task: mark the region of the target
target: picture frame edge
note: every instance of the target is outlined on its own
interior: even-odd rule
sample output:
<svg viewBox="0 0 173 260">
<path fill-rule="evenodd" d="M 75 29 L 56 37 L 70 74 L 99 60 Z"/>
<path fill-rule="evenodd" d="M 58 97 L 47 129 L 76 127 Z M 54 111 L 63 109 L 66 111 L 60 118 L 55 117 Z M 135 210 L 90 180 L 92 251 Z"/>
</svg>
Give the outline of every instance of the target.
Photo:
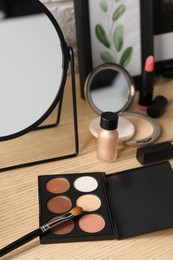
<svg viewBox="0 0 173 260">
<path fill-rule="evenodd" d="M 84 92 L 84 84 L 87 76 L 93 68 L 92 64 L 91 47 L 90 25 L 89 22 L 89 4 L 88 0 L 83 1 L 79 0 L 74 0 L 75 17 L 77 42 L 79 71 L 80 83 L 80 90 L 81 98 L 85 99 Z M 141 42 L 141 74 L 137 76 L 133 76 L 134 81 L 136 89 L 138 89 L 142 82 L 142 74 L 145 62 L 145 60 L 149 55 L 153 55 L 154 51 L 153 28 L 153 0 L 146 0 L 144 1 L 140 0 L 140 24 L 141 32 L 140 30 Z M 146 18 L 146 12 L 148 15 L 144 23 L 144 18 Z M 83 61 L 85 57 L 85 62 Z"/>
</svg>

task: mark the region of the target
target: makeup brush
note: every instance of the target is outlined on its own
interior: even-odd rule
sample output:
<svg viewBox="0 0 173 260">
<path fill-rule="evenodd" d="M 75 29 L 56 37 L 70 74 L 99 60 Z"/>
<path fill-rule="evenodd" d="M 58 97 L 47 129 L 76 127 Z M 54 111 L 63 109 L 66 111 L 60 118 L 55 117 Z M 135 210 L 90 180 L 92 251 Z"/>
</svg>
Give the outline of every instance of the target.
<svg viewBox="0 0 173 260">
<path fill-rule="evenodd" d="M 58 217 L 52 221 L 43 225 L 37 229 L 29 233 L 17 240 L 6 246 L 0 250 L 0 257 L 23 245 L 41 235 L 45 233 L 51 229 L 79 215 L 83 212 L 83 209 L 80 207 L 75 207 L 68 212 Z"/>
</svg>

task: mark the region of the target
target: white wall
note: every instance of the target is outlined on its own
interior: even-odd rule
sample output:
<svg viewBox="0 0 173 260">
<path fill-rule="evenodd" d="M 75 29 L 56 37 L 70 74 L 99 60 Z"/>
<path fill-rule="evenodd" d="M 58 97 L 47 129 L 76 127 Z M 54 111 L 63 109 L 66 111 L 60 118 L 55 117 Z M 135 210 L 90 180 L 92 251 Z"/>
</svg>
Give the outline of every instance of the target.
<svg viewBox="0 0 173 260">
<path fill-rule="evenodd" d="M 72 46 L 74 51 L 75 57 L 75 66 L 77 71 L 78 69 L 77 50 L 76 33 L 75 24 L 74 5 L 73 0 L 39 0 L 46 5 L 46 6 L 51 12 L 54 16 L 58 22 L 59 26 L 60 26 L 68 46 Z M 83 1 L 85 0 L 80 0 Z"/>
</svg>

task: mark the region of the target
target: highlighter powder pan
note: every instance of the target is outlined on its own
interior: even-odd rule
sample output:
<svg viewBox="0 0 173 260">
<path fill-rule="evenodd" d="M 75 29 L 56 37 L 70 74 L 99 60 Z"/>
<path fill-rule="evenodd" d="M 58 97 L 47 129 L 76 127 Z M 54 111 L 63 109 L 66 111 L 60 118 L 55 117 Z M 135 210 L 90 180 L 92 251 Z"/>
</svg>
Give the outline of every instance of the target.
<svg viewBox="0 0 173 260">
<path fill-rule="evenodd" d="M 119 114 L 123 117 L 124 117 L 133 123 L 136 129 L 135 134 L 131 139 L 125 142 L 126 145 L 147 145 L 157 140 L 160 135 L 161 131 L 160 126 L 155 120 L 149 117 L 138 113 L 127 112 L 123 112 Z"/>
</svg>

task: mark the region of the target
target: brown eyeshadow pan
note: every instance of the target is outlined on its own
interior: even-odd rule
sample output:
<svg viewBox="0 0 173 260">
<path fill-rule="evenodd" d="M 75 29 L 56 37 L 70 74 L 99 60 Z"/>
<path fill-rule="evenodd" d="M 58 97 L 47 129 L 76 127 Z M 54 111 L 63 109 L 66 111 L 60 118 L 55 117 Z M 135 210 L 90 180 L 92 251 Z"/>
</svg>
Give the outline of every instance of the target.
<svg viewBox="0 0 173 260">
<path fill-rule="evenodd" d="M 70 186 L 69 182 L 64 178 L 54 178 L 50 180 L 49 180 L 46 185 L 46 189 L 50 192 L 52 193 L 59 194 L 64 193 L 69 190 Z"/>
<path fill-rule="evenodd" d="M 58 226 L 51 229 L 51 232 L 57 235 L 62 235 L 69 234 L 74 228 L 74 222 L 72 220 L 68 220 L 68 221 L 59 225 Z M 54 220 L 58 217 L 55 217 L 50 220 L 50 221 Z"/>
<path fill-rule="evenodd" d="M 51 198 L 50 198 L 47 203 L 47 207 L 49 211 L 56 213 L 64 213 L 70 210 L 72 206 L 72 202 L 71 201 L 68 197 L 62 196 L 55 196 Z"/>
</svg>

